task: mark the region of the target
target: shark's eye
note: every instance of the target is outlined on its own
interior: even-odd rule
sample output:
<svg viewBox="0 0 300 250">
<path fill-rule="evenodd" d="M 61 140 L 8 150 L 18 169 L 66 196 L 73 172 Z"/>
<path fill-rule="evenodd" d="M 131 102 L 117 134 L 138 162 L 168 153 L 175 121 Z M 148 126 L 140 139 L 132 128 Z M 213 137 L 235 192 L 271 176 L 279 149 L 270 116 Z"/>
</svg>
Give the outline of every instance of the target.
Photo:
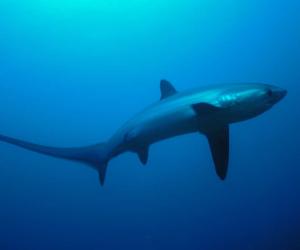
<svg viewBox="0 0 300 250">
<path fill-rule="evenodd" d="M 273 91 L 270 89 L 268 90 L 267 91 L 267 95 L 270 97 L 274 96 L 273 95 Z"/>
</svg>

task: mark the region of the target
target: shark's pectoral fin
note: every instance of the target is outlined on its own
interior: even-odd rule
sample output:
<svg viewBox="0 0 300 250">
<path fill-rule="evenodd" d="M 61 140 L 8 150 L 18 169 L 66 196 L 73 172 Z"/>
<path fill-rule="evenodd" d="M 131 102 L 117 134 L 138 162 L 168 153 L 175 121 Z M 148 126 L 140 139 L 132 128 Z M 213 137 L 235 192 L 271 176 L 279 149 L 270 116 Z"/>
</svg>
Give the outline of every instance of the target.
<svg viewBox="0 0 300 250">
<path fill-rule="evenodd" d="M 223 109 L 221 108 L 208 103 L 198 103 L 193 105 L 192 106 L 192 107 L 197 114 L 197 115 L 201 116 L 206 115 L 208 115 L 215 112 L 220 111 Z"/>
<path fill-rule="evenodd" d="M 213 159 L 218 176 L 223 180 L 226 178 L 228 168 L 229 154 L 229 125 L 219 126 L 216 128 L 208 128 L 205 133 L 202 128 L 201 133 L 204 132 L 208 140 Z M 200 117 L 204 117 L 215 113 L 223 110 L 223 108 L 207 103 L 199 103 L 192 105 L 192 107 L 196 114 Z"/>
<path fill-rule="evenodd" d="M 146 165 L 148 161 L 149 149 L 149 147 L 148 146 L 144 146 L 139 148 L 136 150 L 136 154 L 137 153 L 139 158 L 143 165 Z"/>
<path fill-rule="evenodd" d="M 161 80 L 160 84 L 161 94 L 161 100 L 162 100 L 169 97 L 174 95 L 178 93 L 174 86 L 169 82 L 165 80 Z"/>
<path fill-rule="evenodd" d="M 214 131 L 206 134 L 210 147 L 217 174 L 223 181 L 226 177 L 228 168 L 229 154 L 229 127 L 228 125 Z"/>
</svg>

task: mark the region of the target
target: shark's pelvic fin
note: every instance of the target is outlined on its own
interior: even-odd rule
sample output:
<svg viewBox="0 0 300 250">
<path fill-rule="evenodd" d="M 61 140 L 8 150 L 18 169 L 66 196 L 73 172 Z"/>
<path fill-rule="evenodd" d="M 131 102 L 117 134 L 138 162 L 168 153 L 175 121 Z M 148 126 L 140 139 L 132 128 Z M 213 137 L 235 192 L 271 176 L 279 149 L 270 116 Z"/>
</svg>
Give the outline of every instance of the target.
<svg viewBox="0 0 300 250">
<path fill-rule="evenodd" d="M 99 164 L 98 171 L 99 175 L 99 179 L 101 186 L 104 186 L 106 174 L 108 165 L 108 162 L 103 162 L 100 166 Z"/>
<path fill-rule="evenodd" d="M 229 127 L 228 125 L 223 127 L 216 130 L 210 132 L 206 134 L 210 147 L 217 174 L 223 180 L 225 180 L 227 174 L 229 157 Z"/>
<path fill-rule="evenodd" d="M 161 80 L 160 84 L 161 94 L 161 100 L 162 100 L 169 97 L 174 95 L 178 93 L 174 86 L 168 81 L 166 80 Z"/>
<path fill-rule="evenodd" d="M 141 147 L 136 151 L 140 160 L 144 166 L 145 165 L 146 165 L 148 161 L 149 149 L 149 147 L 148 146 L 144 146 L 142 147 Z"/>
<path fill-rule="evenodd" d="M 110 160 L 108 155 L 106 143 L 101 143 L 89 146 L 83 147 L 66 148 L 50 147 L 32 143 L 25 141 L 6 136 L 0 134 L 0 141 L 15 145 L 22 148 L 42 154 L 58 158 L 62 158 L 68 160 L 82 162 L 95 169 L 99 172 L 101 185 L 103 185 L 105 177 L 108 161 Z"/>
</svg>

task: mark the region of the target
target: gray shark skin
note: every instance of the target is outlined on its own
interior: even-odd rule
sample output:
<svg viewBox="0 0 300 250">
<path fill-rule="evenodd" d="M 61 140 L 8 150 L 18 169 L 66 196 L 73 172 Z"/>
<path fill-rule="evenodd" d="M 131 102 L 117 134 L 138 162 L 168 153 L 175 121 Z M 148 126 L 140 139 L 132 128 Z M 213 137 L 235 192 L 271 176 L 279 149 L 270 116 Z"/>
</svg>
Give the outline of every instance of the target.
<svg viewBox="0 0 300 250">
<path fill-rule="evenodd" d="M 154 143 L 177 136 L 190 133 L 201 133 L 207 137 L 210 147 L 217 175 L 223 180 L 226 178 L 228 168 L 229 156 L 229 125 L 233 123 L 239 122 L 253 118 L 263 113 L 268 110 L 286 96 L 287 91 L 271 85 L 254 83 L 244 84 L 232 84 L 213 86 L 181 93 L 177 91 L 171 83 L 163 79 L 160 84 L 161 94 L 161 99 L 157 102 L 140 113 L 121 127 L 111 138 L 108 142 L 93 145 L 85 147 L 71 148 L 65 148 L 49 147 L 28 142 L 2 135 L 0 135 L 0 140 L 26 149 L 51 156 L 85 163 L 98 171 L 101 185 L 104 185 L 108 162 L 113 158 L 126 152 L 133 152 L 137 154 L 141 162 L 145 165 L 148 159 L 149 146 Z"/>
</svg>

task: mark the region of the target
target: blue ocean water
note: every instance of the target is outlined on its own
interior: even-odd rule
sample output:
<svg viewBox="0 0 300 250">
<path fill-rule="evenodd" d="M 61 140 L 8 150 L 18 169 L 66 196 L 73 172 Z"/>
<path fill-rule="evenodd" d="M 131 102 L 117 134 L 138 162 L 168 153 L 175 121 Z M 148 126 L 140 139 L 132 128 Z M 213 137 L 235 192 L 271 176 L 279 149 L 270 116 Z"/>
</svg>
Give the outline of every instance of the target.
<svg viewBox="0 0 300 250">
<path fill-rule="evenodd" d="M 198 134 L 175 138 L 151 146 L 149 165 L 142 167 L 135 154 L 125 154 L 110 162 L 105 187 L 100 187 L 97 173 L 81 164 L 42 156 L 4 143 L 0 143 L 0 250 L 76 249 L 99 250 L 130 249 L 155 250 L 165 249 L 220 250 L 238 249 L 253 250 L 300 250 L 300 170 L 299 143 L 300 111 L 299 107 L 300 79 L 300 2 L 293 0 L 282 1 L 194 0 L 181 1 L 153 0 L 109 0 L 105 1 L 87 0 L 1 0 L 0 8 L 0 133 L 42 144 L 56 146 L 83 146 L 107 140 L 124 122 L 145 107 L 159 99 L 159 82 L 163 77 L 169 80 L 180 90 L 226 82 L 260 82 L 274 84 L 289 90 L 288 96 L 270 111 L 255 119 L 231 126 L 230 170 L 227 180 L 223 183 L 216 177 L 206 139 Z"/>
</svg>

